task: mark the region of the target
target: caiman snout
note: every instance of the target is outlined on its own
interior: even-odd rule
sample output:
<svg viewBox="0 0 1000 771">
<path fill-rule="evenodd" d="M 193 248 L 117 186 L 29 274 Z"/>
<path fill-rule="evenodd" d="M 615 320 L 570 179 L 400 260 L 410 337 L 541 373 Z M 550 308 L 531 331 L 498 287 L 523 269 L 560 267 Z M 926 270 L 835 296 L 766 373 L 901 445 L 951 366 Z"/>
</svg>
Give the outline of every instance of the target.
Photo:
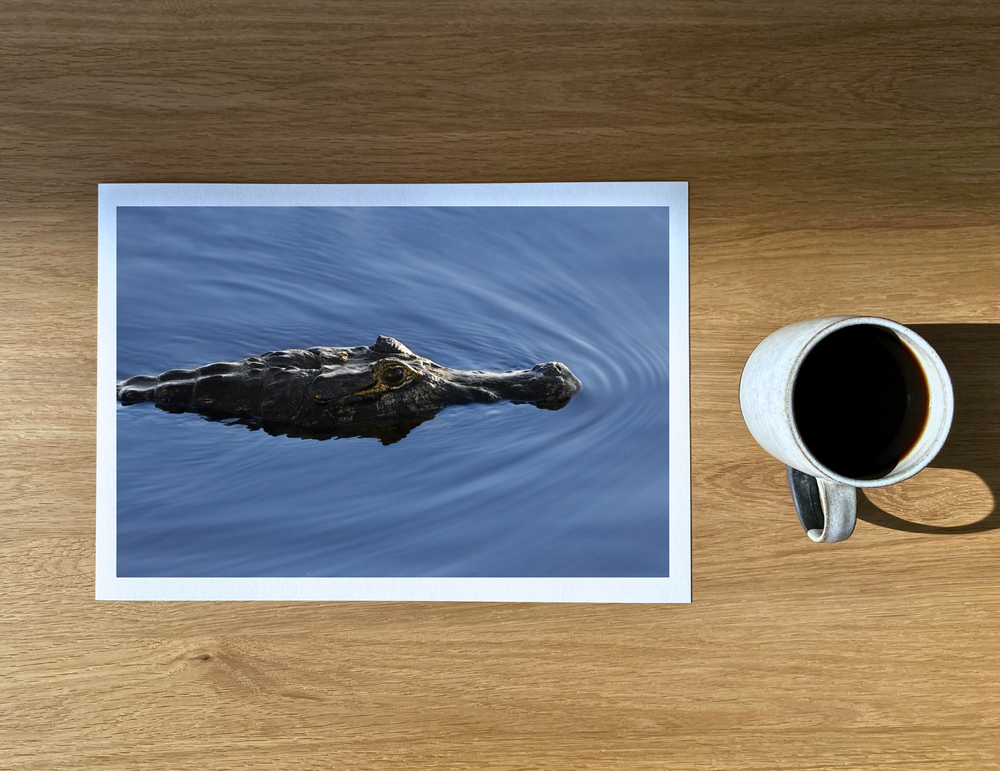
<svg viewBox="0 0 1000 771">
<path fill-rule="evenodd" d="M 542 392 L 543 396 L 535 402 L 539 408 L 554 410 L 564 407 L 573 396 L 580 392 L 582 385 L 580 381 L 570 370 L 567 366 L 559 362 L 546 362 L 532 367 L 529 371 L 535 375 L 538 381 L 537 386 Z"/>
</svg>

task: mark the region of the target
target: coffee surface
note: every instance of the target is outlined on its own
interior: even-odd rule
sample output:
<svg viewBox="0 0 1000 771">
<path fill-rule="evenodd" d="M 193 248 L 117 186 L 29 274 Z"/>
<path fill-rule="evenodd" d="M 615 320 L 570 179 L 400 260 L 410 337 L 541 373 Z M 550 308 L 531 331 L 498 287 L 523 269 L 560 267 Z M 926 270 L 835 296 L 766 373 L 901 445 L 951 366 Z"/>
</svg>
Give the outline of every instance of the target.
<svg viewBox="0 0 1000 771">
<path fill-rule="evenodd" d="M 927 421 L 928 389 L 925 375 L 910 349 L 891 331 L 872 325 L 857 325 L 838 330 L 818 343 L 807 356 L 798 373 L 793 392 L 794 419 L 805 444 L 820 463 L 838 474 L 859 479 L 872 479 L 886 476 L 914 446 Z"/>
</svg>

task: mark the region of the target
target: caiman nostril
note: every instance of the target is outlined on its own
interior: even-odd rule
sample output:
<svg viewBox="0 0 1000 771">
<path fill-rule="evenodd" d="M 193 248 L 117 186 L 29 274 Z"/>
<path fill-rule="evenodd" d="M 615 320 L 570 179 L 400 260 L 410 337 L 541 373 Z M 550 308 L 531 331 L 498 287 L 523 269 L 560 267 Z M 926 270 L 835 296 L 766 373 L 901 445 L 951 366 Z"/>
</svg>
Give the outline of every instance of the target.
<svg viewBox="0 0 1000 771">
<path fill-rule="evenodd" d="M 546 376 L 562 376 L 565 374 L 564 370 L 565 370 L 564 366 L 557 362 L 549 362 L 547 363 L 539 364 L 532 368 L 535 371 Z"/>
</svg>

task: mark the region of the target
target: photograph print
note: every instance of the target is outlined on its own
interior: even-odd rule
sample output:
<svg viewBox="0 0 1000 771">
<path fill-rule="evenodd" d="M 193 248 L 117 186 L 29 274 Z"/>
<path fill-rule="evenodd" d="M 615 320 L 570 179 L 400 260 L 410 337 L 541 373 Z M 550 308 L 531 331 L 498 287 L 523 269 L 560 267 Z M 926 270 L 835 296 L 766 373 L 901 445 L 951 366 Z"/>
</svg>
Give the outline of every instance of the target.
<svg viewBox="0 0 1000 771">
<path fill-rule="evenodd" d="M 98 599 L 256 599 L 685 602 L 690 600 L 686 184 L 624 183 L 615 185 L 310 186 L 101 185 L 100 223 Z"/>
</svg>

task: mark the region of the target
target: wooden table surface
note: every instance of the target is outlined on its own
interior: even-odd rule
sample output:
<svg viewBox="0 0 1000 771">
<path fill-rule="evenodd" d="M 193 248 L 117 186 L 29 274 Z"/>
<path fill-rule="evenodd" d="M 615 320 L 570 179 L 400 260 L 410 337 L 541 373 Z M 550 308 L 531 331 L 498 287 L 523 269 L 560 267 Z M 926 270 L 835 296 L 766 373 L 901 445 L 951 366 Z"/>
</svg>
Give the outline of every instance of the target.
<svg viewBox="0 0 1000 771">
<path fill-rule="evenodd" d="M 1000 10 L 995 2 L 288 2 L 0 3 L 0 769 L 542 769 L 996 769 L 1000 760 L 1000 126 Z M 104 182 L 397 183 L 680 180 L 690 181 L 694 603 L 688 606 L 329 603 L 95 603 L 94 598 L 97 183 Z M 906 483 L 861 497 L 859 526 L 850 542 L 823 548 L 808 542 L 795 519 L 780 465 L 755 444 L 740 418 L 737 393 L 742 365 L 759 339 L 793 320 L 841 312 L 885 316 L 914 326 L 938 347 L 955 378 L 957 421 L 936 464 Z"/>
</svg>

